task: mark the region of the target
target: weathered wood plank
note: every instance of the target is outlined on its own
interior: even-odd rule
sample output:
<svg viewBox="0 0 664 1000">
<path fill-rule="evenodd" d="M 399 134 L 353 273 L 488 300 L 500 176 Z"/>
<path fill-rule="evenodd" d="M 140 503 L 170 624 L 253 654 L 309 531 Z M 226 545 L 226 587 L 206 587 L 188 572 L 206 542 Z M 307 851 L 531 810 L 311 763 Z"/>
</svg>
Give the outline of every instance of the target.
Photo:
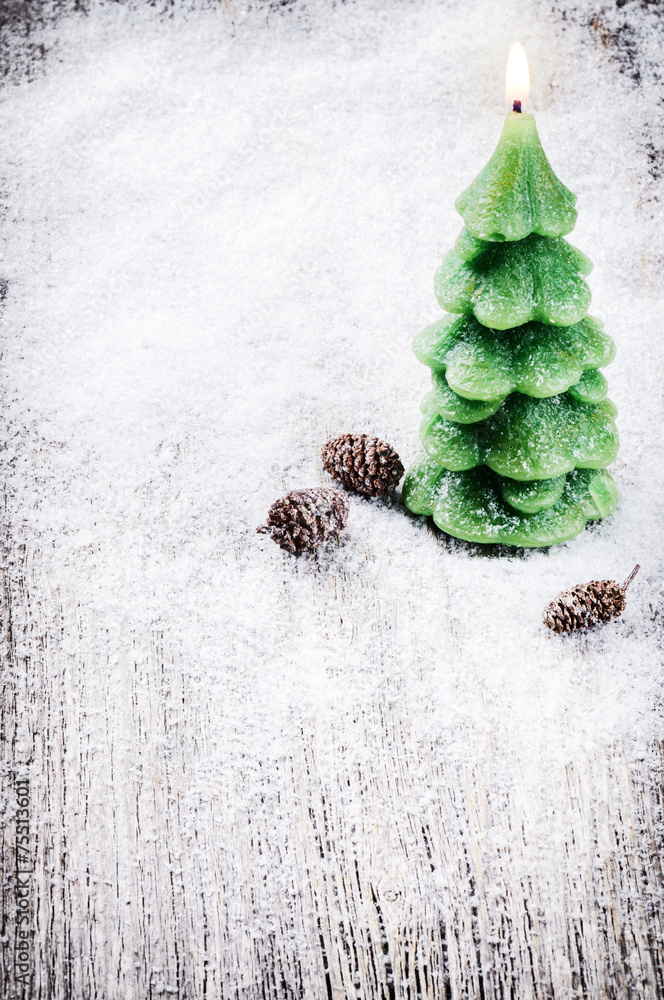
<svg viewBox="0 0 664 1000">
<path fill-rule="evenodd" d="M 2 772 L 9 777 L 19 763 L 31 780 L 36 846 L 35 893 L 36 996 L 144 997 L 164 990 L 178 996 L 270 996 L 465 997 L 659 997 L 663 988 L 661 756 L 629 761 L 629 747 L 618 742 L 552 769 L 545 757 L 523 759 L 488 746 L 476 762 L 461 760 L 419 737 L 410 724 L 407 696 L 383 697 L 327 727 L 304 721 L 288 733 L 290 752 L 274 758 L 229 757 L 224 774 L 206 772 L 204 751 L 214 708 L 188 691 L 182 667 L 157 636 L 147 645 L 105 646 L 71 593 L 43 590 L 42 553 L 23 551 L 7 571 L 11 623 Z M 327 614 L 339 601 L 339 589 L 320 579 L 314 594 L 325 594 Z M 5 829 L 5 860 L 9 861 L 13 845 L 10 825 Z M 122 671 L 109 672 L 109 662 L 120 655 Z M 5 971 L 12 951 L 5 941 Z"/>
<path fill-rule="evenodd" d="M 409 243 L 387 276 L 353 267 L 358 195 L 296 234 L 302 252 L 257 289 L 240 283 L 248 260 L 264 280 L 268 261 L 287 257 L 279 231 L 263 256 L 264 233 L 209 265 L 204 253 L 193 273 L 174 245 L 218 248 L 194 210 L 200 200 L 211 210 L 214 226 L 235 231 L 238 192 L 259 185 L 282 154 L 284 183 L 275 189 L 275 230 L 292 214 L 293 161 L 252 131 L 275 119 L 269 89 L 281 84 L 281 69 L 255 97 L 256 119 L 231 184 L 211 194 L 184 170 L 173 212 L 168 164 L 144 179 L 120 245 L 81 278 L 78 261 L 91 262 L 115 221 L 77 190 L 115 184 L 96 169 L 97 153 L 121 143 L 125 124 L 147 163 L 190 114 L 170 117 L 183 93 L 168 71 L 181 52 L 175 44 L 158 63 L 147 34 L 146 69 L 135 82 L 130 58 L 113 99 L 132 113 L 118 124 L 102 96 L 58 135 L 45 126 L 57 102 L 47 90 L 25 105 L 36 139 L 9 125 L 27 143 L 10 247 L 23 253 L 19 279 L 10 288 L 3 374 L 9 388 L 3 550 L 3 658 L 0 732 L 2 897 L 1 994 L 46 1000 L 144 1000 L 160 996 L 248 1000 L 506 1000 L 660 1000 L 664 995 L 663 762 L 657 665 L 661 660 L 661 559 L 653 498 L 659 489 L 650 415 L 638 413 L 630 387 L 655 398 L 659 388 L 659 253 L 647 207 L 660 182 L 640 177 L 646 161 L 599 134 L 603 186 L 614 184 L 607 151 L 629 181 L 629 203 L 617 219 L 635 263 L 618 266 L 603 248 L 598 284 L 625 347 L 614 383 L 630 405 L 620 485 L 628 499 L 621 533 L 586 533 L 567 554 L 483 554 L 450 542 L 393 504 L 353 500 L 347 540 L 316 559 L 291 560 L 253 533 L 268 499 L 300 478 L 324 481 L 315 456 L 327 435 L 364 420 L 415 451 L 418 389 L 398 382 L 409 348 L 383 335 L 402 306 L 374 321 L 375 302 L 354 309 L 348 288 L 369 277 L 381 302 L 416 251 Z M 537 623 L 543 602 L 564 584 L 633 558 L 633 537 L 645 550 L 636 607 L 607 637 L 556 646 Z M 23 992 L 15 977 L 17 775 L 31 782 L 31 983 Z M 116 331 L 159 310 L 190 327 L 186 288 L 222 322 L 223 346 L 192 322 L 186 351 L 167 339 L 111 351 Z M 315 17 L 305 31 L 328 53 L 338 41 L 349 93 L 370 100 L 351 74 L 367 53 L 372 79 L 376 24 L 347 7 L 317 35 Z M 255 82 L 222 32 L 228 64 L 187 62 L 187 98 L 200 110 L 212 86 L 220 108 L 233 105 L 218 78 L 233 71 L 236 91 Z M 340 159 L 337 138 L 317 162 L 308 96 L 300 101 L 300 83 L 279 97 L 288 140 L 302 145 L 297 172 Z M 412 66 L 440 67 L 426 40 L 435 26 L 424 5 L 403 14 L 395 4 L 390 15 L 413 44 L 424 39 Z M 431 122 L 405 116 L 402 129 L 414 135 L 397 188 L 426 185 L 432 167 L 417 172 Z M 621 49 L 601 17 L 580 6 L 575 15 L 627 73 L 639 65 L 639 45 Z M 33 70 L 46 48 L 31 27 L 2 49 Z M 463 52 L 470 52 L 468 8 L 448 3 L 446 27 Z M 311 349 L 312 327 L 326 342 L 293 388 L 287 360 Z M 390 215 L 394 244 L 407 243 L 415 215 L 405 203 Z M 247 404 L 237 386 L 245 378 L 270 387 L 269 405 Z M 53 159 L 62 172 L 40 195 L 29 171 Z M 243 313 L 261 297 L 278 302 L 285 286 L 298 308 Z M 48 431 L 50 391 L 61 419 L 80 404 L 81 420 Z M 333 307 L 313 301 L 309 286 L 323 274 Z M 306 81 L 321 54 L 293 48 Z M 82 153 L 71 145 L 98 116 L 101 123 Z M 363 233 L 380 248 L 386 240 L 368 213 Z M 217 287 L 242 288 L 236 313 Z M 587 97 L 591 108 L 602 108 L 604 76 Z M 344 262 L 318 248 L 321 226 Z M 390 41 L 389 76 L 407 55 Z M 49 239 L 59 223 L 71 260 Z M 193 39 L 208 56 L 209 20 Z M 639 331 L 624 304 L 638 294 Z M 590 56 L 578 38 L 568 43 L 579 61 Z M 81 68 L 73 92 L 86 90 L 90 70 Z M 356 332 L 374 323 L 380 334 L 363 342 Z M 123 313 L 123 298 L 134 292 L 136 316 Z M 146 205 L 147 221 L 133 244 L 134 224 Z M 437 222 L 419 235 L 437 248 Z M 189 279 L 169 297 L 172 272 Z M 58 215 L 61 186 L 74 207 Z M 22 7 L 39 21 L 48 5 L 41 4 Z M 400 78 L 415 87 L 416 72 L 406 63 Z M 348 329 L 335 327 L 339 310 L 350 313 Z M 600 218 L 602 191 L 585 217 Z M 85 392 L 76 389 L 77 362 L 85 373 Z M 93 238 L 79 234 L 79 218 L 88 219 Z M 162 357 L 176 353 L 175 376 Z M 247 344 L 262 360 L 251 368 Z M 179 393 L 188 405 L 168 408 Z"/>
</svg>

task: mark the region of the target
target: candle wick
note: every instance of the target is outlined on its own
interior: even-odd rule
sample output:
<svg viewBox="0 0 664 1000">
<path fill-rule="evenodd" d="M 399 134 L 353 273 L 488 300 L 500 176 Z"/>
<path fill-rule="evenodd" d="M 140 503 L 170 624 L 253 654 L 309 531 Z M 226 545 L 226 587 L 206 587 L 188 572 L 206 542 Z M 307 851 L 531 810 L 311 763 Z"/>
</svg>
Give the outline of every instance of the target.
<svg viewBox="0 0 664 1000">
<path fill-rule="evenodd" d="M 519 100 L 514 100 L 513 103 L 513 111 L 519 113 L 523 112 L 522 111 L 521 101 Z"/>
</svg>

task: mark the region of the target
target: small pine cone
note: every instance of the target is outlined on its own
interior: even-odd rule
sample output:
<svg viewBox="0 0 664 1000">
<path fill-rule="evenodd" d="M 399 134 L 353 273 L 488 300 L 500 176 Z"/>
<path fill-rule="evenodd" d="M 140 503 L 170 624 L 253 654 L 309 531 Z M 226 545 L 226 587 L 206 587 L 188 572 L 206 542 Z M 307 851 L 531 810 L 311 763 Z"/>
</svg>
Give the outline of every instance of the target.
<svg viewBox="0 0 664 1000">
<path fill-rule="evenodd" d="M 544 624 L 558 634 L 590 629 L 620 616 L 625 607 L 626 601 L 625 597 L 627 588 L 640 568 L 638 564 L 622 586 L 611 580 L 596 581 L 576 586 L 572 590 L 564 592 L 548 605 L 543 614 Z"/>
<path fill-rule="evenodd" d="M 280 547 L 298 556 L 302 551 L 314 551 L 321 542 L 330 537 L 336 536 L 346 525 L 348 517 L 348 503 L 346 497 L 340 491 L 329 488 L 316 488 L 306 490 L 292 491 L 276 501 L 269 510 L 267 524 L 258 528 L 257 532 L 269 534 Z"/>
<path fill-rule="evenodd" d="M 366 434 L 357 435 L 345 434 L 326 442 L 321 451 L 324 470 L 344 485 L 369 496 L 377 496 L 383 494 L 396 487 L 404 473 L 404 468 L 397 454 L 391 446 L 375 437 L 369 439 Z"/>
</svg>

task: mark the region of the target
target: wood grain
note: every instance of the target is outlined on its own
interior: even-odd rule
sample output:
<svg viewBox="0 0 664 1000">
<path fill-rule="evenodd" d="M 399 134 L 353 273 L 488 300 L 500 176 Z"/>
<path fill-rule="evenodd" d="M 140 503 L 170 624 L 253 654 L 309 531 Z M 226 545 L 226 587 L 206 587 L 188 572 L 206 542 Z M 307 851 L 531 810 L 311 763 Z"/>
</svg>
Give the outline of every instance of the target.
<svg viewBox="0 0 664 1000">
<path fill-rule="evenodd" d="M 628 746 L 606 746 L 551 771 L 546 759 L 524 760 L 488 745 L 477 762 L 456 760 L 412 730 L 407 699 L 396 689 L 332 726 L 301 725 L 287 733 L 291 751 L 274 759 L 229 755 L 224 774 L 211 775 L 204 767 L 213 707 L 192 690 L 180 664 L 158 632 L 146 639 L 103 636 L 64 586 L 48 587 L 43 571 L 44 552 L 7 545 L 2 764 L 7 798 L 16 769 L 30 776 L 35 839 L 34 912 L 35 977 L 28 996 L 54 998 L 235 997 L 428 998 L 661 997 L 663 990 L 661 754 L 655 749 L 641 761 L 631 761 Z M 362 581 L 316 579 L 311 618 L 344 617 Z M 12 822 L 3 829 L 4 977 L 11 983 Z M 109 672 L 108 663 L 120 656 L 122 671 Z M 378 615 L 381 643 L 391 641 Z"/>
<path fill-rule="evenodd" d="M 494 712 L 496 726 L 482 725 L 482 678 L 467 679 L 464 649 L 474 626 L 454 602 L 444 557 L 456 550 L 428 527 L 418 528 L 400 507 L 354 507 L 353 556 L 296 562 L 255 541 L 253 514 L 201 516 L 215 542 L 204 556 L 196 549 L 191 576 L 219 573 L 232 580 L 243 619 L 234 605 L 218 612 L 229 625 L 218 677 L 172 625 L 167 600 L 138 626 L 120 585 L 117 614 L 106 616 L 94 594 L 131 549 L 176 569 L 190 541 L 173 533 L 167 511 L 171 478 L 195 495 L 209 445 L 181 440 L 176 431 L 160 445 L 164 476 L 147 481 L 127 541 L 111 531 L 128 495 L 110 498 L 106 539 L 69 549 L 21 518 L 8 519 L 9 495 L 24 488 L 27 510 L 32 488 L 29 472 L 7 473 L 2 531 L 3 615 L 0 763 L 2 774 L 0 996 L 28 1000 L 203 1000 L 660 1000 L 664 999 L 663 747 L 592 730 L 566 753 L 549 754 L 544 729 L 520 741 L 518 711 Z M 15 777 L 31 781 L 31 978 L 27 989 L 17 984 L 14 969 L 17 889 Z M 12 6 L 13 38 L 0 46 L 6 76 L 37 75 L 44 49 L 30 34 L 48 3 Z M 473 708 L 443 739 L 442 698 L 429 700 L 434 669 L 446 667 Z M 592 646 L 579 645 L 551 654 L 551 670 L 573 666 L 594 697 L 606 679 Z M 345 424 L 336 410 L 293 435 L 307 456 Z M 415 405 L 376 389 L 376 406 L 385 427 L 403 409 L 403 427 L 416 424 Z M 59 445 L 35 443 L 24 426 L 9 428 L 42 474 Z M 418 546 L 405 580 L 396 585 L 391 563 L 406 545 Z M 525 674 L 534 652 L 520 638 L 495 655 L 497 665 L 517 652 Z M 661 273 L 648 257 L 642 277 L 656 288 Z M 301 687 L 286 677 L 285 662 L 302 670 Z M 119 284 L 120 294 L 134 281 L 130 258 Z M 90 6 L 73 0 L 52 10 L 81 10 Z M 471 568 L 478 579 L 484 571 L 479 555 Z M 147 569 L 139 581 L 148 591 L 153 581 Z M 603 27 L 602 44 L 619 51 Z M 650 650 L 662 650 L 653 630 Z M 116 301 L 108 289 L 103 311 Z M 427 606 L 419 599 L 426 578 Z"/>
</svg>

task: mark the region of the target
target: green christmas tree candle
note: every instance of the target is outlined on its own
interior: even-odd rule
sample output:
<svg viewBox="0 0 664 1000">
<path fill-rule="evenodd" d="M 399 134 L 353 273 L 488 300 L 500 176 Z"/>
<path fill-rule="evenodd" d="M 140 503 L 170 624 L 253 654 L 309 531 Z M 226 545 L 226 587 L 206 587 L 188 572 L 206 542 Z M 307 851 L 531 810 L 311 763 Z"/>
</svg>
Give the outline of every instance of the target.
<svg viewBox="0 0 664 1000">
<path fill-rule="evenodd" d="M 412 512 L 431 516 L 446 533 L 469 541 L 541 547 L 565 541 L 582 531 L 587 521 L 607 516 L 617 506 L 617 489 L 607 469 L 619 447 L 615 407 L 607 398 L 607 382 L 599 369 L 612 361 L 616 349 L 599 321 L 587 315 L 591 296 L 586 280 L 593 266 L 587 257 L 564 239 L 576 224 L 576 197 L 557 179 L 542 148 L 533 115 L 522 112 L 519 94 L 526 99 L 525 82 L 519 83 L 496 150 L 484 169 L 455 203 L 465 227 L 435 275 L 436 300 L 451 314 L 425 329 L 414 340 L 415 355 L 432 371 L 432 388 L 422 403 L 421 441 L 425 450 L 405 478 L 403 500 Z"/>
</svg>

